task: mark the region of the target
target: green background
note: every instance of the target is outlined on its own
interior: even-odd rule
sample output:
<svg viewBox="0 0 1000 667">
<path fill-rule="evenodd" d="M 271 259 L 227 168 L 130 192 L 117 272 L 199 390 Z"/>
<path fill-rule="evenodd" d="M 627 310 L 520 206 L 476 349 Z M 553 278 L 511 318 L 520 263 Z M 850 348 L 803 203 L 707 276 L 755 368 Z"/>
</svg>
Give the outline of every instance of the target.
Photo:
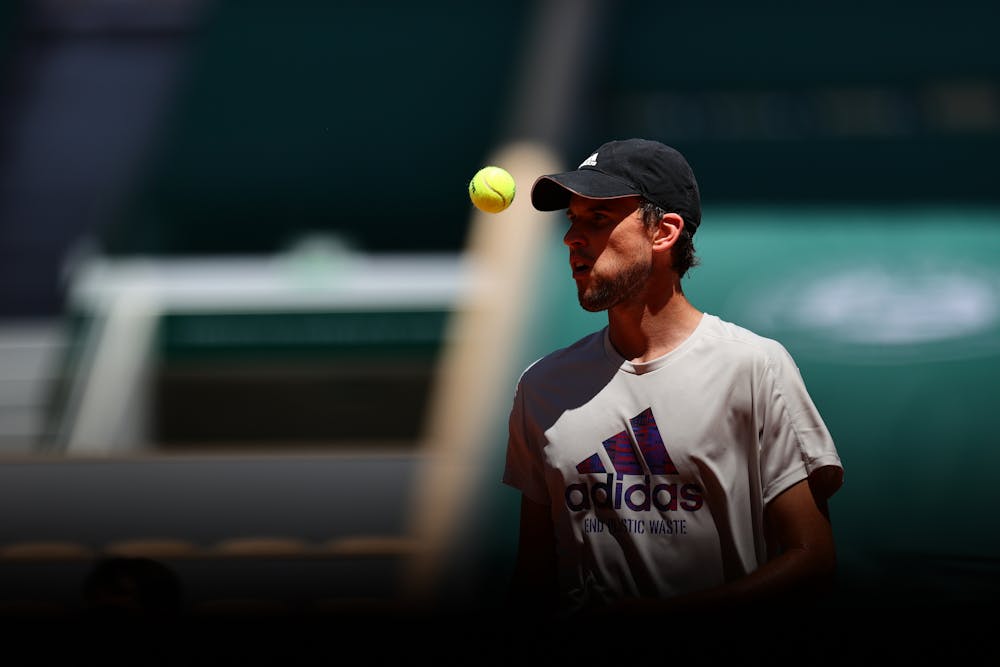
<svg viewBox="0 0 1000 667">
<path fill-rule="evenodd" d="M 795 358 L 809 390 L 835 440 L 845 468 L 845 483 L 830 503 L 840 563 L 840 595 L 851 605 L 866 597 L 892 601 L 988 601 L 1000 592 L 1000 537 L 995 516 L 1000 507 L 1000 449 L 993 422 L 1000 406 L 996 389 L 1000 361 L 1000 211 L 987 208 L 842 207 L 722 208 L 707 209 L 695 243 L 702 263 L 685 278 L 685 291 L 696 307 L 781 341 Z M 555 218 L 534 315 L 527 324 L 521 365 L 607 324 L 605 313 L 591 314 L 579 308 L 561 240 L 565 223 Z M 498 581 L 490 574 L 508 567 L 515 543 L 518 494 L 506 488 L 482 500 L 488 519 L 477 522 L 479 534 L 468 542 L 479 545 L 484 587 L 491 591 Z M 834 327 L 818 328 L 794 316 L 797 306 L 815 304 L 817 289 L 860 281 L 871 284 L 867 301 L 864 286 L 840 302 L 844 332 Z M 506 423 L 499 423 L 482 487 L 500 483 Z M 776 307 L 781 317 L 767 317 L 768 307 Z M 953 326 L 937 326 L 939 316 Z"/>
</svg>

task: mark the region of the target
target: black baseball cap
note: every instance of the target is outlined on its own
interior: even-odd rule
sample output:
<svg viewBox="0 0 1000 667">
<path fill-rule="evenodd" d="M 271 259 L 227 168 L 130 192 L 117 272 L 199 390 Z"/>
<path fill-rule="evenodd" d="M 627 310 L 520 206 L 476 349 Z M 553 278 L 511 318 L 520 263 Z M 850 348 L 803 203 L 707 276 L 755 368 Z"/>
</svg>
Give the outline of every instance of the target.
<svg viewBox="0 0 1000 667">
<path fill-rule="evenodd" d="M 555 174 L 543 175 L 536 180 L 531 189 L 531 202 L 538 211 L 552 211 L 568 208 L 572 194 L 595 199 L 611 199 L 638 195 L 667 211 L 679 214 L 694 234 L 701 221 L 700 192 L 693 172 L 685 157 L 678 150 L 657 141 L 636 138 L 606 142 L 580 164 L 576 170 Z"/>
</svg>

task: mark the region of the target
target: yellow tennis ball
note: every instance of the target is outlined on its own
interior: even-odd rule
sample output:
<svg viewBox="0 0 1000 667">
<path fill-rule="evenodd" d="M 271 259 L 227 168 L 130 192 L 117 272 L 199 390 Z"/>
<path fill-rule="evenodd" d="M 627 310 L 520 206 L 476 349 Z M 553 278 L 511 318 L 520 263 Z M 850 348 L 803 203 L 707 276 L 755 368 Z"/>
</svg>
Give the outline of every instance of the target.
<svg viewBox="0 0 1000 667">
<path fill-rule="evenodd" d="M 498 213 L 509 207 L 514 198 L 516 189 L 514 180 L 510 173 L 502 168 L 490 165 L 482 168 L 474 175 L 469 184 L 469 195 L 472 202 L 478 209 L 490 213 Z"/>
</svg>

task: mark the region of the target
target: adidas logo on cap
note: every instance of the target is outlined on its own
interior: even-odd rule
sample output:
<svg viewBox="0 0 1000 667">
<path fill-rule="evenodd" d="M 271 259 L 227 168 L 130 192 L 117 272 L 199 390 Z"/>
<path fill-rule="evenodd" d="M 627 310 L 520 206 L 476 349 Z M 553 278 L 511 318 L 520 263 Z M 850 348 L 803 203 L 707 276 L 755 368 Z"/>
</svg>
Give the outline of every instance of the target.
<svg viewBox="0 0 1000 667">
<path fill-rule="evenodd" d="M 596 167 L 598 154 L 597 152 L 594 152 L 578 166 L 578 169 L 582 168 L 586 166 L 592 166 Z"/>
</svg>

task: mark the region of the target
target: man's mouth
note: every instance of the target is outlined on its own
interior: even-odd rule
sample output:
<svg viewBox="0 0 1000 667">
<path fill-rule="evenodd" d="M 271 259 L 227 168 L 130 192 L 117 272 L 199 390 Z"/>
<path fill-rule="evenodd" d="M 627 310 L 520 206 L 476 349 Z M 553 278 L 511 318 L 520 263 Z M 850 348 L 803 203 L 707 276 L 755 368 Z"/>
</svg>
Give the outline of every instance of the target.
<svg viewBox="0 0 1000 667">
<path fill-rule="evenodd" d="M 580 277 L 586 275 L 589 271 L 591 267 L 590 263 L 582 259 L 576 258 L 571 258 L 570 262 L 572 273 L 574 277 Z"/>
</svg>

